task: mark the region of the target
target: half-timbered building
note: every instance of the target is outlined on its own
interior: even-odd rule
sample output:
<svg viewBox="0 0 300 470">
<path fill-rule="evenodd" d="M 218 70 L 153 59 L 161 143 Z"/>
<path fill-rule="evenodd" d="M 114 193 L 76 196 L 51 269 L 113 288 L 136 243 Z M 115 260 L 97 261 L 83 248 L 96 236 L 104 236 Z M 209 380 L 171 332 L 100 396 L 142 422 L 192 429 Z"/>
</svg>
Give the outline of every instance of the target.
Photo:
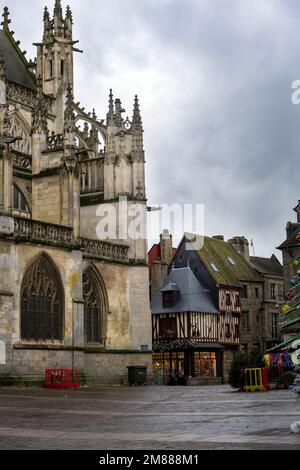
<svg viewBox="0 0 300 470">
<path fill-rule="evenodd" d="M 223 236 L 209 237 L 202 237 L 195 235 L 185 235 L 178 247 L 169 267 L 174 277 L 174 269 L 188 269 L 206 292 L 215 311 L 206 311 L 202 304 L 202 299 L 198 298 L 198 308 L 191 310 L 180 310 L 178 303 L 173 305 L 173 312 L 168 312 L 164 307 L 161 299 L 161 312 L 157 311 L 157 299 L 169 295 L 164 292 L 167 287 L 164 283 L 151 305 L 153 321 L 153 341 L 157 345 L 167 342 L 159 330 L 159 323 L 163 324 L 168 322 L 171 314 L 175 325 L 174 315 L 177 319 L 177 327 L 176 332 L 179 342 L 183 340 L 195 351 L 195 345 L 199 348 L 199 342 L 203 353 L 208 353 L 206 346 L 214 344 L 221 348 L 215 352 L 218 366 L 215 373 L 226 381 L 233 352 L 240 348 L 247 352 L 255 349 L 265 351 L 268 339 L 276 332 L 271 332 L 272 327 L 266 307 L 266 303 L 269 299 L 265 292 L 266 283 L 271 285 L 270 280 L 266 281 L 265 274 L 251 265 L 248 242 L 245 237 L 235 237 L 231 240 L 225 241 Z M 185 373 L 197 377 L 197 372 L 193 367 L 191 359 L 185 363 Z M 198 324 L 199 337 L 195 338 L 191 330 L 193 324 Z M 275 263 L 273 258 L 264 262 L 270 265 Z M 193 354 L 185 354 L 181 351 L 181 358 L 189 356 L 191 358 Z M 275 269 L 280 272 L 280 264 L 277 260 Z M 159 361 L 154 361 L 154 365 L 160 368 Z M 283 283 L 279 275 L 276 283 Z M 273 312 L 277 312 L 278 308 L 273 304 Z M 212 329 L 207 329 L 207 322 L 211 325 Z M 273 301 L 278 302 L 280 298 L 276 297 Z M 180 298 L 179 293 L 172 298 Z M 186 328 L 178 327 L 185 324 Z M 216 336 L 211 336 L 214 330 Z M 166 367 L 165 354 L 163 358 Z M 156 348 L 163 349 L 163 345 Z M 170 365 L 172 356 L 170 351 Z"/>
<path fill-rule="evenodd" d="M 239 289 L 229 288 L 224 291 L 225 305 L 223 310 L 223 293 L 219 295 L 222 302 L 221 310 L 216 303 L 211 289 L 196 277 L 190 266 L 180 268 L 172 267 L 160 290 L 154 297 L 151 303 L 154 351 L 153 360 L 154 369 L 163 371 L 166 383 L 170 371 L 176 371 L 176 375 L 185 375 L 189 384 L 208 383 L 221 383 L 224 376 L 225 358 L 224 351 L 238 348 L 240 343 L 239 322 L 240 314 Z"/>
</svg>

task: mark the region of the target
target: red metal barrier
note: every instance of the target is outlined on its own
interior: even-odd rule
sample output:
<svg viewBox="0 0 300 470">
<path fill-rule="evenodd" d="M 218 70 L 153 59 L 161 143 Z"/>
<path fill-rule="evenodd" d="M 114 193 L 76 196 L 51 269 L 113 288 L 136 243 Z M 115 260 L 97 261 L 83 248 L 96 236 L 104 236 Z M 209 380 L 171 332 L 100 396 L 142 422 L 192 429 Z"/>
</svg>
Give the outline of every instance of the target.
<svg viewBox="0 0 300 470">
<path fill-rule="evenodd" d="M 46 369 L 45 378 L 45 382 L 44 387 L 47 388 L 60 389 L 75 388 L 79 388 L 78 375 L 78 369 Z"/>
<path fill-rule="evenodd" d="M 269 380 L 269 376 L 268 369 L 266 368 L 262 368 L 262 379 L 263 385 L 265 390 L 270 390 Z"/>
</svg>

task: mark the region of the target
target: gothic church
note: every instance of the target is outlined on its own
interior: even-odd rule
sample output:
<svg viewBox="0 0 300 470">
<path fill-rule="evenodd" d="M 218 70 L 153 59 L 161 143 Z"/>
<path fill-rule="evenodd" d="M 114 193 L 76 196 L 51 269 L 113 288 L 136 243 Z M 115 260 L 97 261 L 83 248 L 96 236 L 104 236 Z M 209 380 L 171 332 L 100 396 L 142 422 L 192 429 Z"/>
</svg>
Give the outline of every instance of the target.
<svg viewBox="0 0 300 470">
<path fill-rule="evenodd" d="M 94 110 L 88 113 L 74 98 L 73 54 L 78 50 L 72 35 L 73 20 L 70 8 L 63 12 L 60 0 L 56 0 L 53 17 L 46 7 L 44 13 L 44 29 L 42 41 L 36 44 L 38 57 L 33 61 L 28 61 L 10 27 L 9 11 L 5 7 L 0 35 L 0 352 L 0 384 L 23 382 L 41 382 L 46 368 L 76 368 L 88 383 L 121 383 L 127 376 L 127 365 L 146 365 L 151 375 L 151 319 L 148 296 L 147 236 L 129 237 L 125 229 L 138 213 L 145 222 L 147 210 L 145 187 L 145 159 L 143 145 L 143 129 L 138 100 L 135 96 L 132 119 L 124 118 L 122 104 L 110 91 L 106 119 L 99 119 Z M 118 236 L 99 237 L 98 228 L 100 208 L 111 214 L 117 214 Z"/>
</svg>

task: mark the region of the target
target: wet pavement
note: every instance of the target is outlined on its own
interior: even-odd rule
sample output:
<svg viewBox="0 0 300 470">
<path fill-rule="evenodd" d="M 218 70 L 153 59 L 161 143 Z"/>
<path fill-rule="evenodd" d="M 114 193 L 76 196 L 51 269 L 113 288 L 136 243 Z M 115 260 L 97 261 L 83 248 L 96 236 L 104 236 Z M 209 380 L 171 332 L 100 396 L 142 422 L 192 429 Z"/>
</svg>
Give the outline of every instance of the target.
<svg viewBox="0 0 300 470">
<path fill-rule="evenodd" d="M 212 449 L 300 449 L 300 434 L 291 434 L 289 430 L 291 422 L 300 421 L 300 402 L 291 391 L 285 390 L 256 393 L 242 393 L 233 391 L 229 386 L 185 387 L 174 387 L 146 386 L 144 387 L 113 387 L 83 388 L 78 391 L 60 391 L 56 390 L 4 388 L 0 389 L 0 449 L 89 449 L 98 450 L 117 449 L 121 450 L 144 449 L 185 450 Z"/>
</svg>

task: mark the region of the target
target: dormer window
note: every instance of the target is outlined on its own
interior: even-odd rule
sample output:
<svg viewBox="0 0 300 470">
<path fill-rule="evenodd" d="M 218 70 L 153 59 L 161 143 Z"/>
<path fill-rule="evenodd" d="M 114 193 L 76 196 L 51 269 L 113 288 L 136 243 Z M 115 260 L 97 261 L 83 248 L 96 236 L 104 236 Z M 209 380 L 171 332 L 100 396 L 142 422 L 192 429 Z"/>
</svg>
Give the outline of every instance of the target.
<svg viewBox="0 0 300 470">
<path fill-rule="evenodd" d="M 174 303 L 174 292 L 172 291 L 168 291 L 170 292 L 163 292 L 163 308 L 169 308 L 173 307 Z"/>
<path fill-rule="evenodd" d="M 179 291 L 179 289 L 176 283 L 171 282 L 167 285 L 161 290 L 162 294 L 162 298 L 163 308 L 171 308 L 175 305 Z"/>
</svg>

